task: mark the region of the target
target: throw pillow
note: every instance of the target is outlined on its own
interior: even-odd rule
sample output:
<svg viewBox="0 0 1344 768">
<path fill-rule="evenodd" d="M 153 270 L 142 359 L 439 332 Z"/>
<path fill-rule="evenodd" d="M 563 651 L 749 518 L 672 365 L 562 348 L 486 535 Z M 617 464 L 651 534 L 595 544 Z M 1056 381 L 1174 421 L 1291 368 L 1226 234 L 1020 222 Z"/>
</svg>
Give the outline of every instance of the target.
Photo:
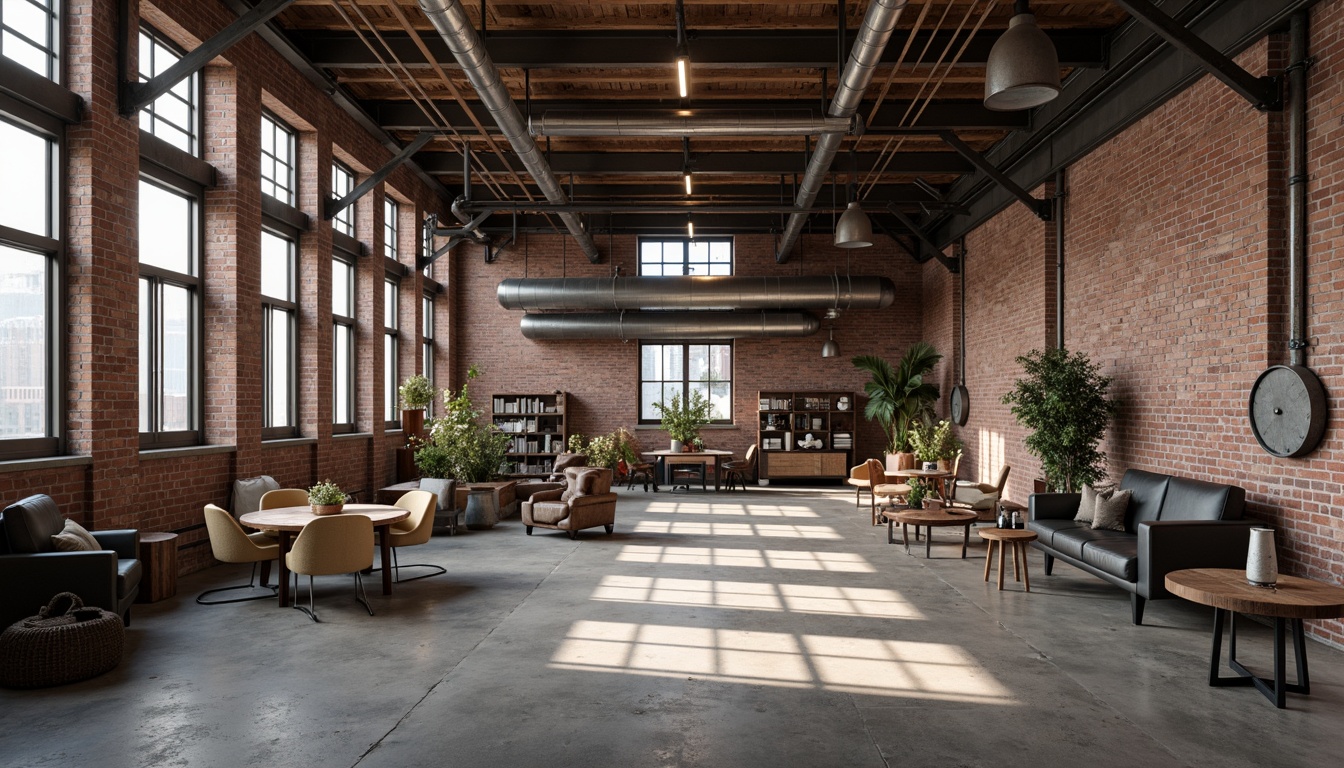
<svg viewBox="0 0 1344 768">
<path fill-rule="evenodd" d="M 1108 485 L 1097 487 L 1084 485 L 1081 494 L 1081 501 L 1077 512 L 1074 518 L 1074 522 L 1091 523 L 1094 517 L 1096 504 L 1099 498 L 1109 498 L 1114 489 L 1113 486 Z"/>
<path fill-rule="evenodd" d="M 1127 513 L 1132 494 L 1129 489 L 1112 492 L 1107 499 L 1098 497 L 1091 529 L 1096 529 L 1122 531 L 1126 531 L 1125 522 Z"/>
<path fill-rule="evenodd" d="M 103 549 L 97 541 L 88 531 L 72 520 L 66 519 L 62 531 L 51 536 L 52 543 L 56 550 L 65 552 L 86 551 L 97 551 Z"/>
</svg>

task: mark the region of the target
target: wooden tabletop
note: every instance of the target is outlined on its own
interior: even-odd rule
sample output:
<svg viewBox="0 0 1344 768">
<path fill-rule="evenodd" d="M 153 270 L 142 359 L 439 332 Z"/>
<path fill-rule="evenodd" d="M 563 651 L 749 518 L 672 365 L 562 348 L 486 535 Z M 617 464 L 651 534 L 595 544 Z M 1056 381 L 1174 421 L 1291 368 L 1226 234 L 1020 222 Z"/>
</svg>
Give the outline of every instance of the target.
<svg viewBox="0 0 1344 768">
<path fill-rule="evenodd" d="M 645 451 L 641 454 L 645 456 L 654 456 L 666 458 L 675 457 L 688 457 L 705 456 L 712 457 L 733 456 L 733 451 L 714 449 L 704 449 L 697 451 L 675 451 L 667 450 Z"/>
<path fill-rule="evenodd" d="M 935 478 L 947 478 L 955 476 L 950 470 L 933 470 L 911 469 L 899 469 L 897 470 L 885 470 L 885 474 L 900 477 Z"/>
<path fill-rule="evenodd" d="M 1166 588 L 1175 595 L 1205 605 L 1241 613 L 1279 618 L 1300 619 L 1327 619 L 1344 617 L 1344 588 L 1300 577 L 1280 576 L 1275 588 L 1256 587 L 1248 584 L 1245 570 L 1229 569 L 1187 569 L 1169 573 L 1166 577 Z"/>
<path fill-rule="evenodd" d="M 969 525 L 977 520 L 977 515 L 973 512 L 943 508 L 934 510 L 915 509 L 905 510 L 883 510 L 882 515 L 901 523 L 905 524 L 927 526 L 942 526 Z"/>
<path fill-rule="evenodd" d="M 246 513 L 238 519 L 241 524 L 255 529 L 296 532 L 301 531 L 308 523 L 317 518 L 312 512 L 310 506 L 294 506 L 277 508 Z M 344 505 L 341 515 L 357 514 L 369 517 L 375 526 L 386 525 L 407 519 L 410 514 L 408 510 L 394 506 L 378 504 L 349 503 Z"/>
<path fill-rule="evenodd" d="M 1023 529 L 1002 529 L 994 527 L 985 527 L 977 529 L 978 535 L 983 539 L 989 540 L 1012 541 L 1032 541 L 1037 540 L 1038 536 L 1035 531 Z"/>
</svg>

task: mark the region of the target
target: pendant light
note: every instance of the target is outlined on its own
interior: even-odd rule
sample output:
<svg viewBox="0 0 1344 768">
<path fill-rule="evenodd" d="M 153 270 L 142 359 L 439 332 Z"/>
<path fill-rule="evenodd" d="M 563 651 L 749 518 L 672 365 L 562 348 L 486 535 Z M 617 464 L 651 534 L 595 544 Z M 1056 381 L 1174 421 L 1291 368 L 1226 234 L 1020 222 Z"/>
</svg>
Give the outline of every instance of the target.
<svg viewBox="0 0 1344 768">
<path fill-rule="evenodd" d="M 684 5 L 683 0 L 677 0 L 675 13 L 677 30 L 676 57 L 675 62 L 680 98 L 685 99 L 689 97 L 689 79 L 690 59 L 686 39 Z"/>
<path fill-rule="evenodd" d="M 683 137 L 683 176 L 686 196 L 692 195 L 692 183 L 690 163 L 689 144 L 689 137 Z"/>
<path fill-rule="evenodd" d="M 823 345 L 821 355 L 824 358 L 838 357 L 840 353 L 838 345 L 833 338 L 834 326 L 829 327 L 829 338 Z"/>
<path fill-rule="evenodd" d="M 851 148 L 850 152 L 852 172 L 848 189 L 849 201 L 845 210 L 840 217 L 836 225 L 833 243 L 835 247 L 849 249 L 853 248 L 868 247 L 874 243 L 871 222 L 855 200 L 855 186 L 854 179 L 857 174 L 856 165 L 856 152 Z"/>
<path fill-rule="evenodd" d="M 1042 105 L 1056 98 L 1060 91 L 1058 55 L 1051 40 L 1037 25 L 1026 0 L 1016 0 L 1008 29 L 994 44 L 987 59 L 984 105 L 987 109 L 1002 111 L 1022 110 Z"/>
<path fill-rule="evenodd" d="M 688 239 L 694 240 L 695 234 L 693 221 L 689 213 L 688 215 L 687 222 L 687 229 Z"/>
</svg>

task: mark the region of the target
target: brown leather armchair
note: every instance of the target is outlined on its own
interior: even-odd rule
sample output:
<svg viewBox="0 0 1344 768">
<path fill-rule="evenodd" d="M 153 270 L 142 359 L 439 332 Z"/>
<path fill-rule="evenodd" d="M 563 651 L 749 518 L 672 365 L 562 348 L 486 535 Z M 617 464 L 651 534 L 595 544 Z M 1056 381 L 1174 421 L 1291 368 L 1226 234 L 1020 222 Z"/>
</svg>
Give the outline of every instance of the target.
<svg viewBox="0 0 1344 768">
<path fill-rule="evenodd" d="M 5 508 L 0 524 L 4 534 L 0 539 L 0 612 L 0 628 L 35 614 L 57 593 L 68 591 L 79 595 L 85 605 L 102 608 L 122 616 L 126 625 L 130 624 L 130 609 L 138 594 L 142 571 L 138 555 L 138 530 L 90 531 L 103 549 L 96 551 L 64 552 L 55 549 L 50 536 L 63 531 L 64 521 L 54 500 L 42 493 L 25 498 Z"/>
<path fill-rule="evenodd" d="M 532 535 L 534 526 L 567 531 L 571 539 L 576 539 L 578 530 L 603 525 L 609 535 L 613 532 L 617 497 L 611 490 L 613 474 L 611 469 L 586 467 L 578 468 L 572 467 L 565 470 L 566 488 L 538 492 L 520 506 L 527 535 Z"/>
</svg>

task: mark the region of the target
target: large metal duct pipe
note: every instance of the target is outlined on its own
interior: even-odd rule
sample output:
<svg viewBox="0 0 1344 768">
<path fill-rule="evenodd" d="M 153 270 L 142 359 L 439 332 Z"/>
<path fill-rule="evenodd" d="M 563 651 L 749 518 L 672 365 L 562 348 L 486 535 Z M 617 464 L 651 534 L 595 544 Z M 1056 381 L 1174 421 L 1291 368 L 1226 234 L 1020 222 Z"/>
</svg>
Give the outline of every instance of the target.
<svg viewBox="0 0 1344 768">
<path fill-rule="evenodd" d="M 533 136 L 574 137 L 607 137 L 630 136 L 654 137 L 771 136 L 792 136 L 850 132 L 854 126 L 851 118 L 816 116 L 806 111 L 756 111 L 748 112 L 726 111 L 693 112 L 685 110 L 652 111 L 648 110 L 606 114 L 586 112 L 553 110 L 538 118 L 532 118 L 529 126 Z"/>
<path fill-rule="evenodd" d="M 520 325 L 523 337 L 534 340 L 629 339 L 698 339 L 803 337 L 817 333 L 821 321 L 806 312 L 720 313 L 692 312 L 612 312 L 596 313 L 529 314 L 523 316 Z"/>
<path fill-rule="evenodd" d="M 501 80 L 499 74 L 459 0 L 419 0 L 420 8 L 444 40 L 503 134 L 548 201 L 557 204 L 567 203 L 568 199 L 553 172 L 528 131 L 521 114 Z M 577 215 L 571 212 L 562 212 L 557 214 L 592 263 L 599 262 L 600 255 L 594 242 Z"/>
<path fill-rule="evenodd" d="M 901 12 L 907 4 L 907 0 L 875 0 L 869 7 L 852 49 L 828 112 L 831 117 L 850 119 L 855 114 L 896 25 Z M 799 186 L 794 206 L 799 210 L 789 218 L 776 255 L 777 262 L 782 263 L 786 261 L 805 223 L 809 211 L 824 183 L 834 157 L 841 144 L 842 134 L 830 133 L 821 136 Z"/>
<path fill-rule="evenodd" d="M 841 309 L 881 309 L 892 305 L 895 297 L 895 284 L 887 277 L 830 275 L 824 276 L 751 277 L 621 277 L 599 278 L 512 278 L 501 281 L 497 288 L 497 300 L 506 309 L 533 311 L 550 310 L 700 310 L 723 309 L 756 310 Z"/>
</svg>

